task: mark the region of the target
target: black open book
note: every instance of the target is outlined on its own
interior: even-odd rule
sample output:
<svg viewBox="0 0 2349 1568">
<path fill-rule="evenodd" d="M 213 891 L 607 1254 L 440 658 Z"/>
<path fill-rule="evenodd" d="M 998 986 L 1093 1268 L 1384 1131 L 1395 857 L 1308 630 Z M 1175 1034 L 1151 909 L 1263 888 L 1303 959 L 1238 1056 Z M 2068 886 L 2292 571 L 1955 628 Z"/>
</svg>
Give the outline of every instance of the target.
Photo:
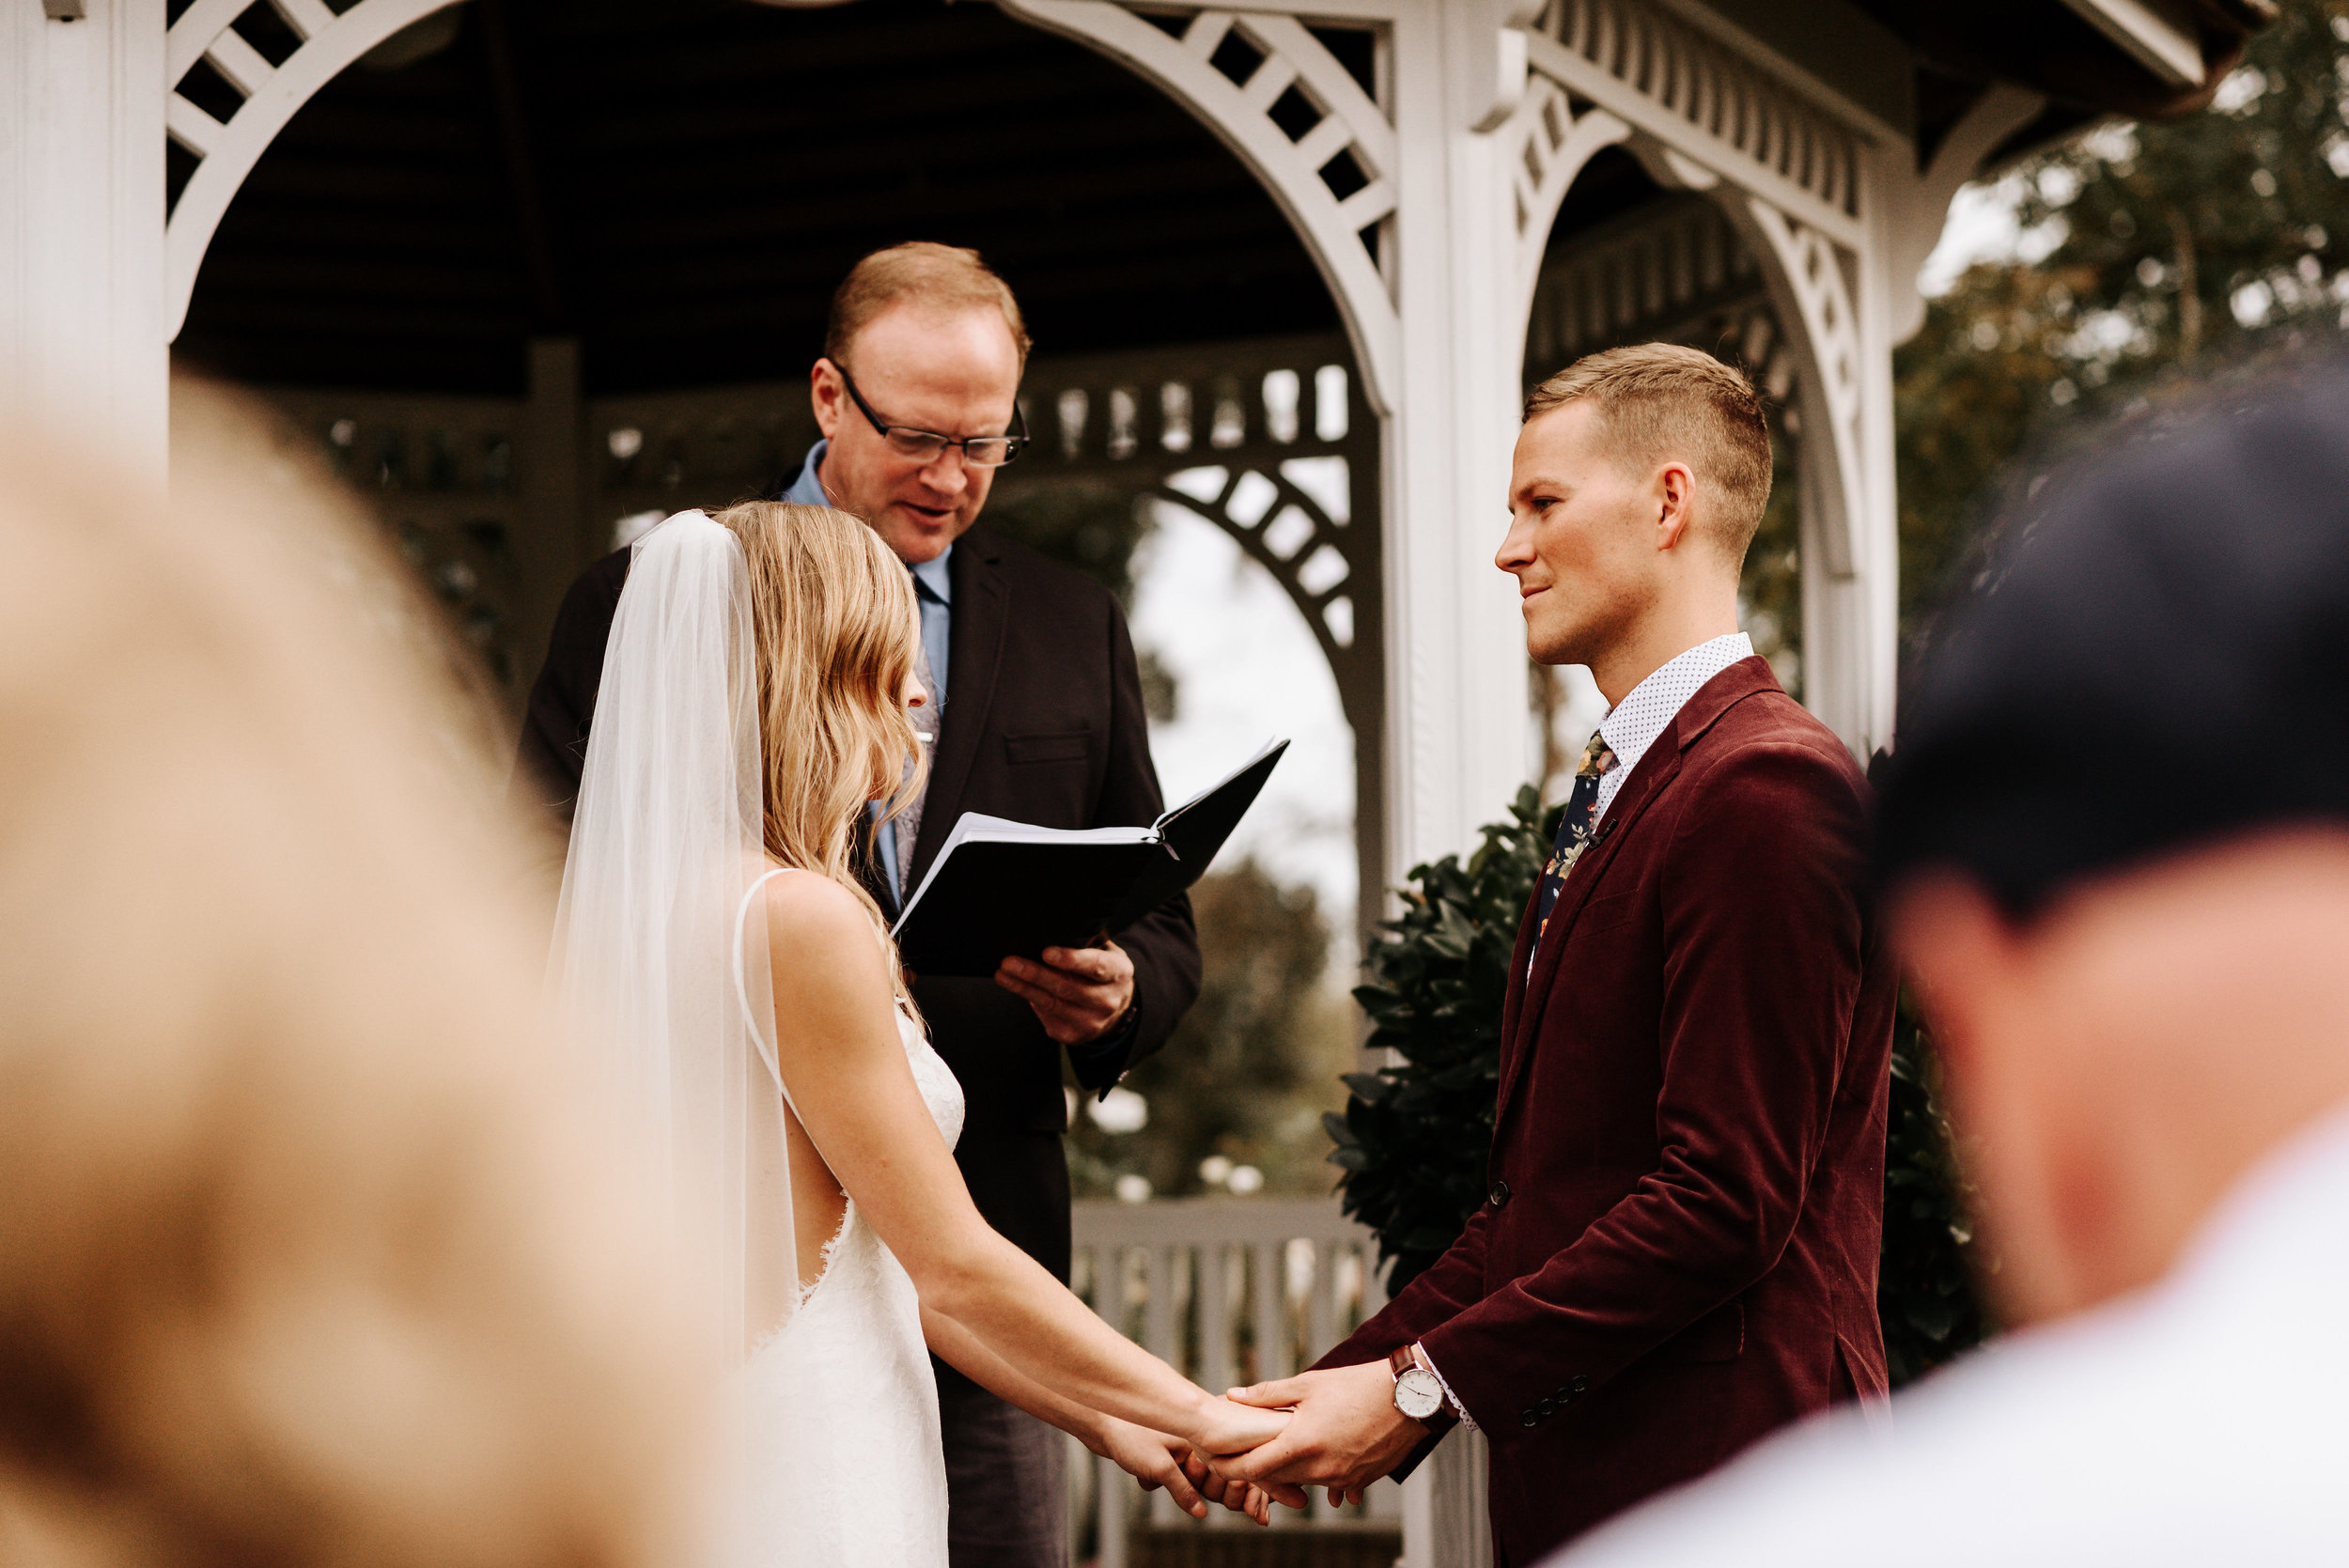
<svg viewBox="0 0 2349 1568">
<path fill-rule="evenodd" d="M 968 812 L 960 817 L 893 930 L 906 967 L 921 976 L 989 977 L 1005 956 L 1038 957 L 1046 947 L 1091 947 L 1137 922 L 1198 880 L 1260 791 L 1289 742 L 1274 740 L 1221 782 L 1147 826 L 1058 831 Z"/>
</svg>

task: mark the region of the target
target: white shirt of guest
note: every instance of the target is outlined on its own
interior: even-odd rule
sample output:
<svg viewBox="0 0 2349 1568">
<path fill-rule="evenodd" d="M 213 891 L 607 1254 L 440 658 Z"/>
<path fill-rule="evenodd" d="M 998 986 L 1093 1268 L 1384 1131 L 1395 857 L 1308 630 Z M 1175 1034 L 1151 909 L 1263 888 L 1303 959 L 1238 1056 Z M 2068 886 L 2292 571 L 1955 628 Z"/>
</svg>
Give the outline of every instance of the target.
<svg viewBox="0 0 2349 1568">
<path fill-rule="evenodd" d="M 1598 730 L 1616 757 L 1616 764 L 1599 782 L 1593 822 L 1600 820 L 1640 760 L 1672 722 L 1687 701 L 1714 676 L 1754 653 L 1750 637 L 1742 631 L 1711 639 L 1674 657 L 1641 681 L 1603 720 Z"/>
<path fill-rule="evenodd" d="M 2273 1154 L 2234 1188 L 2169 1276 L 2145 1290 L 2088 1313 L 2002 1340 L 1892 1399 L 1888 1434 L 1873 1437 L 1854 1417 L 1828 1414 L 1764 1444 L 1714 1477 L 1621 1518 L 1548 1563 L 1553 1568 L 1876 1568 L 1894 1560 L 1908 1568 L 2209 1568 L 2244 1563 L 2280 1568 L 2349 1563 L 2349 1479 L 2344 1478 L 2343 1410 L 2349 1410 L 2349 1340 L 2341 1327 L 2349 1276 L 2342 1216 L 2349 1213 L 2349 1110 L 2341 1110 Z"/>
</svg>

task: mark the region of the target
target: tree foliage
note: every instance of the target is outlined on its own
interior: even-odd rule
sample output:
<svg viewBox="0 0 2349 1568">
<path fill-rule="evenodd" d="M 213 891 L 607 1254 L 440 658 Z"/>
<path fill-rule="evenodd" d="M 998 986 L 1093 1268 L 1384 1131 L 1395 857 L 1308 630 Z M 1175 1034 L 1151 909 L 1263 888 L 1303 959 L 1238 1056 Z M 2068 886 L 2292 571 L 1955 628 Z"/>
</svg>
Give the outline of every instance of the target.
<svg viewBox="0 0 2349 1568">
<path fill-rule="evenodd" d="M 1198 1167 L 1212 1156 L 1259 1170 L 1269 1191 L 1327 1190 L 1319 1116 L 1336 1098 L 1336 1078 L 1353 1052 L 1343 1000 L 1323 986 L 1331 935 L 1313 887 L 1283 885 L 1248 859 L 1232 871 L 1209 874 L 1191 893 L 1205 966 L 1201 994 L 1163 1049 L 1134 1067 L 1121 1086 L 1143 1097 L 1149 1120 L 1140 1130 L 1112 1134 L 1081 1112 L 1069 1139 L 1074 1185 L 1088 1195 L 1110 1192 L 1119 1175 L 1141 1175 L 1159 1195 L 1182 1195 L 1206 1189 Z"/>
<path fill-rule="evenodd" d="M 1912 647 L 1928 633 L 1931 609 L 1968 580 L 1986 522 L 2113 415 L 2175 396 L 2214 369 L 2339 339 L 2349 315 L 2349 0 L 2316 0 L 2284 8 L 2203 111 L 2174 121 L 2100 125 L 2028 161 L 2000 179 L 2024 231 L 2026 260 L 1975 266 L 1929 307 L 1922 330 L 1895 354 L 1903 621 Z"/>
<path fill-rule="evenodd" d="M 1392 1263 L 1387 1289 L 1398 1291 L 1448 1248 L 1485 1196 L 1497 1090 L 1502 1001 L 1518 925 L 1557 829 L 1563 804 L 1544 810 L 1531 785 L 1519 790 L 1507 821 L 1484 828 L 1482 845 L 1464 863 L 1455 856 L 1412 868 L 1402 916 L 1383 924 L 1365 958 L 1369 981 L 1353 993 L 1374 1025 L 1368 1046 L 1398 1053 L 1394 1064 L 1345 1078 L 1351 1095 L 1344 1112 L 1326 1118 L 1335 1148 L 1328 1157 L 1343 1169 L 1344 1208 L 1379 1235 L 1382 1256 Z"/>
</svg>

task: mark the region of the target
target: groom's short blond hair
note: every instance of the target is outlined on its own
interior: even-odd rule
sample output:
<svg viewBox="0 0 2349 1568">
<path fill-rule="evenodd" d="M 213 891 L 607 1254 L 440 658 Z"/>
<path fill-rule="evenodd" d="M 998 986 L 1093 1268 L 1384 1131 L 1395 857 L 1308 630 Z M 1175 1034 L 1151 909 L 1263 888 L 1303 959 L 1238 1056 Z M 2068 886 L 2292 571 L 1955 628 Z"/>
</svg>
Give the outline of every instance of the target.
<svg viewBox="0 0 2349 1568">
<path fill-rule="evenodd" d="M 1697 515 L 1734 565 L 1741 565 L 1764 512 L 1773 479 L 1770 439 L 1759 395 L 1743 373 L 1700 349 L 1657 342 L 1615 348 L 1583 357 L 1534 387 L 1524 407 L 1526 422 L 1575 401 L 1587 399 L 1595 406 L 1610 449 L 1620 463 L 1645 471 L 1675 460 L 1688 464 L 1708 499 Z"/>
</svg>

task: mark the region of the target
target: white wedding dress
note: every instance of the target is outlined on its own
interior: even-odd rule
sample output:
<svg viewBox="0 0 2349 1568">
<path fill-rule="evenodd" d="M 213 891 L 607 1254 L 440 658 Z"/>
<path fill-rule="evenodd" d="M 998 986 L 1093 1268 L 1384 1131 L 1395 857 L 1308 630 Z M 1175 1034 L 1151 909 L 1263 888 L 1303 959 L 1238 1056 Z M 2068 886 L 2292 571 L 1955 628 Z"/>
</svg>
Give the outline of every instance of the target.
<svg viewBox="0 0 2349 1568">
<path fill-rule="evenodd" d="M 672 1232 L 681 1278 L 701 1281 L 692 1294 L 700 1343 L 721 1367 L 731 1397 L 708 1558 L 715 1568 L 946 1568 L 947 1500 L 937 1392 L 911 1281 L 850 1202 L 814 1285 L 788 1303 L 770 1300 L 762 1282 L 799 1281 L 782 1075 L 772 1041 L 771 953 L 760 888 L 773 874 L 765 854 L 757 646 L 747 556 L 729 528 L 689 510 L 640 537 L 614 618 L 575 810 L 552 959 L 555 1004 L 583 1093 L 607 1119 L 616 1160 L 641 1162 L 649 1197 L 677 1206 Z M 960 1086 L 909 1016 L 897 1022 L 913 1076 L 939 1133 L 953 1145 L 965 1118 Z"/>
<path fill-rule="evenodd" d="M 733 1568 L 945 1568 L 947 1498 L 937 1393 L 913 1282 L 849 1200 L 838 1232 L 824 1250 L 822 1271 L 785 1327 L 757 1349 L 739 1372 L 744 1488 Z M 900 1009 L 898 1028 L 919 1092 L 949 1148 L 958 1141 L 966 1110 L 961 1086 L 913 1019 Z"/>
</svg>

